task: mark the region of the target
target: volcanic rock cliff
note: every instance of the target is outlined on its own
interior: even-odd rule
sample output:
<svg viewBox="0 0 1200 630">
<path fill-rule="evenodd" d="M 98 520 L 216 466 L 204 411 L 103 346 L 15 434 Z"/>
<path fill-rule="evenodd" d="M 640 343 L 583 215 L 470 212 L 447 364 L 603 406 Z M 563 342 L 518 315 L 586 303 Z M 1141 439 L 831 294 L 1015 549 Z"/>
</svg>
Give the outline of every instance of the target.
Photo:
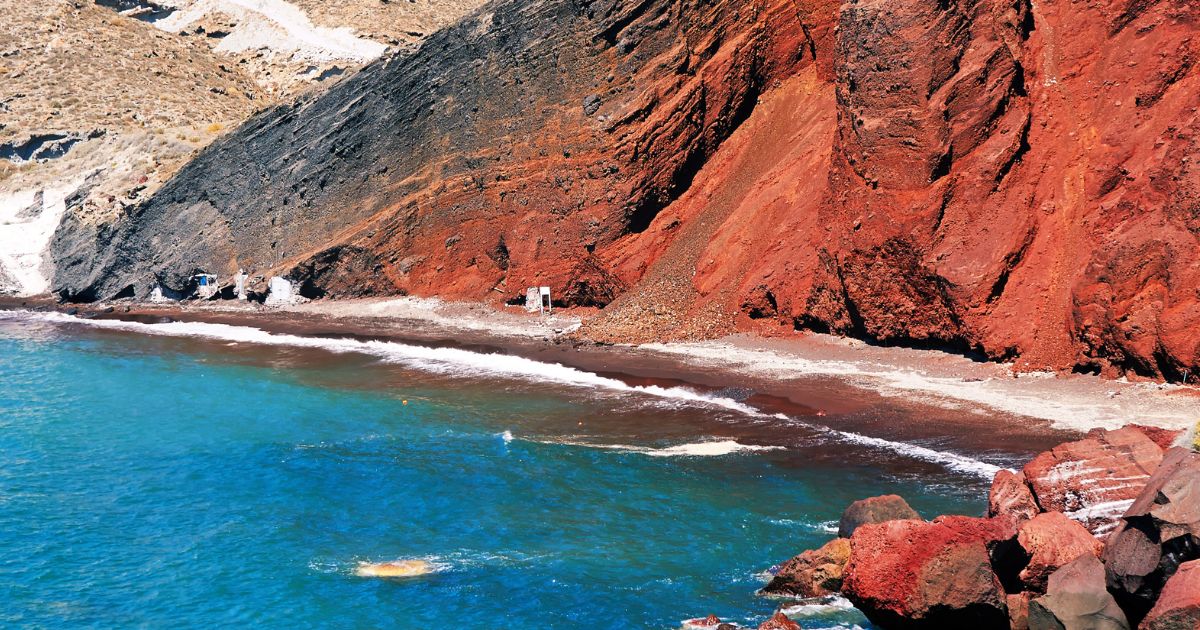
<svg viewBox="0 0 1200 630">
<path fill-rule="evenodd" d="M 1200 246 L 1200 175 L 1197 168 L 1197 5 L 1186 0 L 844 0 L 509 0 L 491 3 L 456 26 L 431 36 L 415 53 L 384 58 L 326 90 L 266 111 L 210 146 L 154 196 L 114 222 L 69 215 L 54 238 L 55 291 L 73 301 L 146 294 L 156 284 L 182 292 L 197 269 L 228 276 L 238 268 L 291 277 L 310 298 L 412 293 L 496 301 L 518 298 L 527 286 L 546 284 L 567 304 L 605 307 L 584 329 L 591 338 L 628 341 L 708 337 L 739 330 L 828 330 L 881 342 L 974 350 L 1038 367 L 1137 373 L 1175 379 L 1200 366 Z"/>
</svg>

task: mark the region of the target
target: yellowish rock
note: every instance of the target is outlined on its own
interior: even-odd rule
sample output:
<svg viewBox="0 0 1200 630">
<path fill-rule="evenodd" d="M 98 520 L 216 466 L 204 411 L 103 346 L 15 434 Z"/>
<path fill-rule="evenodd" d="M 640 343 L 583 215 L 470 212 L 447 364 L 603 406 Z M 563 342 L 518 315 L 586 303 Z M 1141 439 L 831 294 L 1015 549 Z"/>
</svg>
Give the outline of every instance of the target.
<svg viewBox="0 0 1200 630">
<path fill-rule="evenodd" d="M 355 571 L 355 575 L 362 577 L 396 578 L 413 577 L 429 574 L 433 572 L 434 568 L 429 562 L 422 560 L 404 560 L 392 562 L 372 563 L 360 562 Z"/>
</svg>

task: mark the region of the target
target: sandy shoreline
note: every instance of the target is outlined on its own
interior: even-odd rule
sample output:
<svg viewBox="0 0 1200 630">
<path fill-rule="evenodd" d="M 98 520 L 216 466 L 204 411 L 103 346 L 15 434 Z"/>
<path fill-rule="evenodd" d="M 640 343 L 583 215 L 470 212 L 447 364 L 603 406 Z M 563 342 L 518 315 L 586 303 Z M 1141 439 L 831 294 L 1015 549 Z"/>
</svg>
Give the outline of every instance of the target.
<svg viewBox="0 0 1200 630">
<path fill-rule="evenodd" d="M 716 388 L 728 386 L 731 377 L 764 393 L 787 398 L 795 387 L 805 387 L 807 405 L 814 399 L 812 384 L 821 379 L 840 381 L 882 397 L 939 407 L 957 413 L 962 423 L 971 424 L 974 417 L 998 414 L 1026 420 L 1040 432 L 1082 432 L 1096 427 L 1113 428 L 1131 422 L 1174 428 L 1189 426 L 1200 413 L 1200 389 L 1190 386 L 1103 379 L 1097 376 L 1015 372 L 1009 365 L 974 361 L 966 357 L 936 351 L 872 346 L 859 341 L 818 334 L 800 334 L 787 338 L 766 338 L 743 334 L 700 343 L 660 343 L 637 346 L 599 346 L 573 339 L 571 335 L 590 312 L 561 311 L 545 317 L 515 307 L 499 311 L 482 304 L 444 302 L 434 298 L 396 298 L 314 302 L 271 308 L 245 303 L 122 304 L 80 307 L 80 314 L 108 318 L 166 318 L 254 326 L 268 331 L 308 335 L 417 340 L 429 343 L 492 349 L 604 373 L 613 373 Z M 833 392 L 823 401 L 817 386 L 818 409 L 807 409 L 813 415 L 855 408 L 843 391 Z M 8 298 L 0 301 L 0 308 L 70 309 L 51 302 Z"/>
</svg>

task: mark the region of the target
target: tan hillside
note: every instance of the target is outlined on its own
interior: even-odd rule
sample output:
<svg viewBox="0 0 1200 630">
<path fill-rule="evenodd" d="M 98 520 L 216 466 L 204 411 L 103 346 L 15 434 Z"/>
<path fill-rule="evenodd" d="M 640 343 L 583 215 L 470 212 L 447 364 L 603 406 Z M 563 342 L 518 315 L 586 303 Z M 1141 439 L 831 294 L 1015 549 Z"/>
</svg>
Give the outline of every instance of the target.
<svg viewBox="0 0 1200 630">
<path fill-rule="evenodd" d="M 309 88 L 320 89 L 392 50 L 412 50 L 429 33 L 456 20 L 480 3 L 476 0 L 438 0 L 409 3 L 369 0 L 329 3 L 312 1 L 250 0 L 0 0 L 0 177 L 0 292 L 43 293 L 52 274 L 44 253 L 66 209 L 87 223 L 108 223 L 148 197 L 206 145 L 259 110 Z"/>
</svg>

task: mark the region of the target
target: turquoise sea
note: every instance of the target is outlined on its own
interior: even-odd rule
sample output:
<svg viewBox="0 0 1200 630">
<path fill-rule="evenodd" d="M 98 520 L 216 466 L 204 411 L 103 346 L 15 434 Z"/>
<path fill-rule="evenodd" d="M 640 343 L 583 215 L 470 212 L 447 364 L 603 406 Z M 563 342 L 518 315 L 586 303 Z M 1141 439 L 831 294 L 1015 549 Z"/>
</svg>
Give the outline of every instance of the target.
<svg viewBox="0 0 1200 630">
<path fill-rule="evenodd" d="M 981 512 L 990 471 L 1021 454 L 917 451 L 835 428 L 856 418 L 822 417 L 821 424 L 757 410 L 733 394 L 656 384 L 480 351 L 393 342 L 305 339 L 216 324 L 81 324 L 63 316 L 0 312 L 0 626 L 14 627 L 677 628 L 682 620 L 709 614 L 755 626 L 783 603 L 754 596 L 770 566 L 828 539 L 842 508 L 857 498 L 896 491 L 924 514 Z M 860 614 L 838 602 L 790 608 L 806 629 L 869 626 Z M 401 581 L 355 577 L 357 562 L 426 559 L 438 572 Z M 856 413 L 885 419 L 895 411 L 883 401 Z"/>
</svg>

